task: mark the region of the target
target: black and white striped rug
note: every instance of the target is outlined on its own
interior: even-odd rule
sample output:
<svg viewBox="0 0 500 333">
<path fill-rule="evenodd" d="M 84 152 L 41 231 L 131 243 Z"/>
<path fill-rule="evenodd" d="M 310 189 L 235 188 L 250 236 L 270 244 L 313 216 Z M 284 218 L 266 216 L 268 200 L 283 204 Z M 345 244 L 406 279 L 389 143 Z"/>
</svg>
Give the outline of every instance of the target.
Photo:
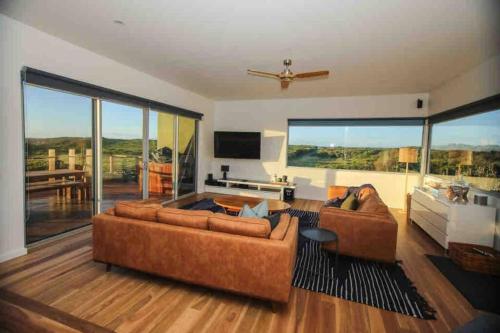
<svg viewBox="0 0 500 333">
<path fill-rule="evenodd" d="M 435 312 L 417 291 L 400 266 L 400 264 L 385 264 L 344 256 L 339 256 L 339 265 L 338 272 L 335 272 L 335 254 L 320 249 L 320 243 L 300 237 L 296 265 L 292 284 L 295 287 L 323 293 L 348 300 L 407 315 L 422 319 L 435 319 Z M 299 217 L 299 228 L 316 227 L 319 220 L 319 213 L 290 209 L 286 211 L 293 216 Z"/>
<path fill-rule="evenodd" d="M 345 256 L 339 256 L 338 272 L 335 272 L 335 254 L 321 250 L 319 243 L 300 236 L 296 264 L 292 283 L 294 287 L 300 288 L 333 296 L 422 319 L 435 319 L 435 312 L 417 291 L 400 266 L 402 264 L 386 264 Z M 317 227 L 319 220 L 319 213 L 315 212 L 289 209 L 286 212 L 299 218 L 299 228 Z M 221 208 L 216 205 L 212 199 L 204 199 L 182 207 L 184 209 L 219 211 Z"/>
</svg>

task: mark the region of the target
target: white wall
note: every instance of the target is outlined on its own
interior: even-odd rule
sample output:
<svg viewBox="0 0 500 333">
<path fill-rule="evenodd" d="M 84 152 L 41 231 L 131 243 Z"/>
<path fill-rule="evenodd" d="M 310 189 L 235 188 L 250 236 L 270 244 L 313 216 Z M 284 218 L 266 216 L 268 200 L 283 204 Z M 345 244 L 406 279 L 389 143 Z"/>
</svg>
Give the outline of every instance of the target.
<svg viewBox="0 0 500 333">
<path fill-rule="evenodd" d="M 212 156 L 213 116 L 213 101 L 141 72 L 42 32 L 0 14 L 0 48 L 1 52 L 0 69 L 0 142 L 0 262 L 25 253 L 24 242 L 23 187 L 23 146 L 20 71 L 23 66 L 28 66 L 79 80 L 200 112 L 205 114 L 204 120 L 200 123 L 199 168 L 200 181 L 202 182 L 207 172 L 206 158 Z"/>
<path fill-rule="evenodd" d="M 220 101 L 215 102 L 215 130 L 254 131 L 262 131 L 262 143 L 261 160 L 213 159 L 212 168 L 215 177 L 221 177 L 220 164 L 230 164 L 230 177 L 269 180 L 275 174 L 289 176 L 291 180 L 297 183 L 296 197 L 320 200 L 325 200 L 328 185 L 358 185 L 371 182 L 378 190 L 382 198 L 390 207 L 404 208 L 404 174 L 394 173 L 291 167 L 286 167 L 287 119 L 308 118 L 372 118 L 395 117 L 427 117 L 427 94 L 421 94 L 317 98 L 266 100 Z M 418 184 L 419 175 L 411 175 L 409 179 L 409 187 Z M 417 98 L 424 99 L 424 108 L 416 109 Z"/>
<path fill-rule="evenodd" d="M 459 75 L 453 79 L 430 91 L 429 98 L 429 110 L 430 114 L 435 114 L 479 100 L 495 95 L 500 93 L 500 55 L 491 58 L 479 65 Z"/>
<path fill-rule="evenodd" d="M 460 106 L 486 98 L 500 93 L 500 54 L 493 57 L 440 86 L 430 91 L 429 102 L 430 114 L 436 114 Z M 489 196 L 489 204 L 497 207 L 495 246 L 496 250 L 500 250 L 500 200 L 493 196 Z"/>
</svg>

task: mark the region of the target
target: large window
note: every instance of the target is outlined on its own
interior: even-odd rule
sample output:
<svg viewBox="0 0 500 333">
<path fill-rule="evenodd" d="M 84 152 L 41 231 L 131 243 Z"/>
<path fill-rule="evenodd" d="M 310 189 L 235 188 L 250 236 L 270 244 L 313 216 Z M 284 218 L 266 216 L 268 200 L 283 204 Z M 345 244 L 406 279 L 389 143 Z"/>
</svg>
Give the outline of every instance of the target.
<svg viewBox="0 0 500 333">
<path fill-rule="evenodd" d="M 196 188 L 196 155 L 197 121 L 201 118 L 201 114 L 169 105 L 103 88 L 26 67 L 23 71 L 25 145 L 25 206 L 26 244 L 31 243 L 90 224 L 92 215 L 113 206 L 116 200 L 150 199 L 164 202 L 195 193 Z"/>
<path fill-rule="evenodd" d="M 462 180 L 477 188 L 489 191 L 500 191 L 500 109 L 488 112 L 469 116 L 433 124 L 431 130 L 431 137 L 429 173 L 450 180 Z"/>
<path fill-rule="evenodd" d="M 415 163 L 409 163 L 409 171 L 414 172 L 419 172 L 422 140 L 423 120 L 418 119 L 386 120 L 289 120 L 288 157 L 288 166 L 340 169 L 381 171 L 390 172 L 403 172 L 407 164 L 399 162 L 400 148 L 410 148 L 416 155 Z"/>
</svg>

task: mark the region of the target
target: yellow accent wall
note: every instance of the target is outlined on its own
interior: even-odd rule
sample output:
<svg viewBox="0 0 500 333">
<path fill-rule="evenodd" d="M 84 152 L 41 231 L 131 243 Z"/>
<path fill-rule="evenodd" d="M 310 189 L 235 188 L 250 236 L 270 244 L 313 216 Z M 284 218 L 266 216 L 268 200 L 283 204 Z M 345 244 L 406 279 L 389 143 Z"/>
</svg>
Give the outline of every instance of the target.
<svg viewBox="0 0 500 333">
<path fill-rule="evenodd" d="M 174 115 L 166 113 L 159 113 L 158 116 L 157 132 L 158 134 L 158 148 L 168 147 L 173 150 L 174 141 L 173 132 L 173 124 L 175 119 Z M 195 131 L 195 120 L 189 118 L 183 117 L 179 117 L 179 137 L 178 141 L 179 147 L 179 152 L 184 153 L 191 139 L 194 135 Z"/>
<path fill-rule="evenodd" d="M 158 139 L 157 144 L 157 148 L 160 149 L 164 147 L 167 147 L 173 150 L 174 140 L 173 129 L 174 129 L 173 125 L 175 116 L 171 114 L 159 112 L 157 120 L 157 133 Z"/>
<path fill-rule="evenodd" d="M 186 149 L 188 145 L 195 133 L 195 120 L 188 118 L 183 117 L 179 117 L 179 132 L 178 130 L 179 136 L 178 142 L 179 146 L 179 153 L 181 153 L 182 154 L 186 152 Z"/>
</svg>

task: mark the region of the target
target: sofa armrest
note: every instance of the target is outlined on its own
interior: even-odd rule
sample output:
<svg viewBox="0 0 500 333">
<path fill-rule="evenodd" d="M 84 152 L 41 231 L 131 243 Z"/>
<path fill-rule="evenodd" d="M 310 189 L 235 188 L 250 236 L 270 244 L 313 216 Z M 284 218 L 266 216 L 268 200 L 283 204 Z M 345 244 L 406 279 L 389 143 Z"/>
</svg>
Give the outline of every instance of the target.
<svg viewBox="0 0 500 333">
<path fill-rule="evenodd" d="M 269 238 L 273 240 L 283 240 L 287 233 L 290 223 L 291 217 L 289 214 L 283 213 L 285 214 L 280 214 L 280 217 L 279 222 L 271 232 Z"/>
<path fill-rule="evenodd" d="M 338 186 L 332 185 L 334 186 L 329 186 L 328 191 L 328 200 L 330 200 L 343 196 L 348 189 L 348 187 L 346 186 Z"/>
<path fill-rule="evenodd" d="M 290 272 L 290 282 L 293 277 L 293 273 L 295 266 L 297 252 L 298 242 L 298 228 L 299 222 L 298 217 L 292 217 L 286 234 L 283 240 L 284 244 L 286 245 L 290 252 L 289 263 L 288 267 L 289 267 L 288 271 Z"/>
<path fill-rule="evenodd" d="M 344 254 L 359 257 L 389 262 L 395 261 L 395 254 L 396 248 L 398 224 L 390 213 L 378 214 L 343 210 L 337 208 L 325 207 L 320 210 L 320 218 L 319 227 L 327 229 L 336 232 L 339 238 L 339 251 Z M 331 250 L 335 248 L 332 244 L 325 247 Z"/>
</svg>

